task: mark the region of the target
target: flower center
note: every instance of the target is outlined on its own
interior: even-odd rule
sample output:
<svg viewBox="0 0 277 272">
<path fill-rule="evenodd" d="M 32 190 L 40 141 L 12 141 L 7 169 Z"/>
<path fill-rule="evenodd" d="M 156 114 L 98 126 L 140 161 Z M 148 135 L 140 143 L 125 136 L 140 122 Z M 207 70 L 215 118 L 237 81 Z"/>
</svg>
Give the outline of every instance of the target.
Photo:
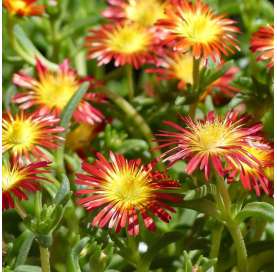
<svg viewBox="0 0 277 272">
<path fill-rule="evenodd" d="M 146 51 L 150 43 L 150 38 L 148 33 L 142 29 L 136 26 L 128 25 L 126 25 L 121 28 L 117 28 L 114 32 L 109 34 L 109 36 L 107 40 L 107 44 L 110 49 L 116 52 L 128 54 L 136 53 L 137 52 Z"/>
<path fill-rule="evenodd" d="M 66 105 L 77 90 L 79 85 L 74 76 L 70 75 L 55 75 L 50 73 L 40 79 L 35 89 L 37 93 L 39 101 L 43 104 L 50 108 L 56 108 L 62 110 Z"/>
<path fill-rule="evenodd" d="M 234 140 L 234 135 L 231 134 L 231 130 L 227 128 L 222 124 L 216 122 L 214 123 L 209 123 L 198 127 L 197 131 L 193 131 L 194 135 L 192 141 L 193 146 L 196 151 L 212 153 L 216 153 L 220 152 L 221 153 L 225 151 L 220 147 L 225 147 L 229 145 L 231 145 Z"/>
<path fill-rule="evenodd" d="M 15 185 L 19 182 L 18 181 L 22 180 L 23 176 L 23 175 L 16 170 L 13 169 L 11 170 L 7 167 L 4 165 L 2 167 L 2 191 L 5 192 L 10 191 L 14 185 Z"/>
<path fill-rule="evenodd" d="M 129 20 L 136 22 L 141 25 L 146 26 L 150 26 L 160 19 L 165 18 L 164 9 L 165 5 L 160 2 L 161 1 L 155 0 L 147 0 L 149 1 L 141 0 L 129 0 L 129 4 L 126 8 L 126 15 Z"/>
<path fill-rule="evenodd" d="M 22 10 L 26 8 L 26 6 L 27 6 L 25 1 L 21 0 L 12 0 L 14 1 L 10 1 L 10 5 L 11 4 L 13 9 L 18 10 Z"/>
<path fill-rule="evenodd" d="M 113 201 L 123 208 L 129 209 L 130 208 L 136 206 L 144 205 L 148 200 L 150 196 L 153 189 L 149 185 L 147 174 L 147 172 L 144 172 L 137 169 L 131 169 L 127 170 L 119 170 L 114 172 L 110 172 L 105 185 L 106 192 L 106 196 L 112 201 Z"/>
<path fill-rule="evenodd" d="M 180 21 L 177 26 L 177 32 L 182 36 L 194 43 L 200 43 L 207 44 L 214 41 L 221 33 L 221 29 L 216 20 L 208 16 L 209 15 L 200 14 L 201 11 L 199 11 L 195 13 L 185 13 L 183 19 L 184 17 L 184 20 Z"/>
<path fill-rule="evenodd" d="M 3 145 L 7 145 L 7 149 L 11 148 L 15 150 L 16 151 L 29 150 L 36 141 L 39 135 L 39 129 L 36 124 L 33 123 L 29 120 L 14 120 L 13 122 L 7 123 L 3 130 Z"/>
</svg>

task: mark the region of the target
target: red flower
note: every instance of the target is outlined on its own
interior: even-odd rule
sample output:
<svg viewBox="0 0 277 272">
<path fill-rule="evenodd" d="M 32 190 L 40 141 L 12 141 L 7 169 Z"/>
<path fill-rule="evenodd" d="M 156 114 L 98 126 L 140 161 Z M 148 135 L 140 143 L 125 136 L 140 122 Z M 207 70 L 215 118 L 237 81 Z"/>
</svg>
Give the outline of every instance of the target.
<svg viewBox="0 0 277 272">
<path fill-rule="evenodd" d="M 140 213 L 143 219 L 145 227 L 151 231 L 155 230 L 155 224 L 150 213 L 158 217 L 164 222 L 168 222 L 171 218 L 167 211 L 175 212 L 173 208 L 164 202 L 168 201 L 173 202 L 179 201 L 179 197 L 172 194 L 161 192 L 164 190 L 178 189 L 179 184 L 169 178 L 166 174 L 158 172 L 153 169 L 154 165 L 150 164 L 146 166 L 142 165 L 140 160 L 132 160 L 128 161 L 121 155 L 116 155 L 111 152 L 110 155 L 111 162 L 108 162 L 105 157 L 98 153 L 96 161 L 92 164 L 84 162 L 81 168 L 88 174 L 77 174 L 76 184 L 87 186 L 77 191 L 77 195 L 89 195 L 78 200 L 78 203 L 82 205 L 89 211 L 97 209 L 98 213 L 94 218 L 92 222 L 93 226 L 114 228 L 117 232 L 127 226 L 129 235 L 137 235 L 139 232 L 138 214 Z"/>
<path fill-rule="evenodd" d="M 161 143 L 160 148 L 169 147 L 171 148 L 162 155 L 163 160 L 171 165 L 180 160 L 187 160 L 186 173 L 191 174 L 195 171 L 197 167 L 204 171 L 207 181 L 210 173 L 210 163 L 220 176 L 224 176 L 224 163 L 233 161 L 239 165 L 242 163 L 249 165 L 249 167 L 259 167 L 257 160 L 247 151 L 249 140 L 258 140 L 261 138 L 256 135 L 261 129 L 263 125 L 259 124 L 248 127 L 245 124 L 246 118 L 238 118 L 238 113 L 234 112 L 229 112 L 224 118 L 217 116 L 211 111 L 204 120 L 193 121 L 190 117 L 180 117 L 186 126 L 183 127 L 170 121 L 166 121 L 165 124 L 177 130 L 177 132 L 162 131 L 157 136 L 161 137 L 159 141 Z"/>
<path fill-rule="evenodd" d="M 13 15 L 26 16 L 31 16 L 40 15 L 44 13 L 44 6 L 35 4 L 36 1 L 37 3 L 37 0 L 4 0 L 3 3 L 3 5 L 8 11 L 10 13 Z"/>
<path fill-rule="evenodd" d="M 37 158 L 41 160 L 41 157 L 48 159 L 46 155 L 43 151 L 43 148 L 50 149 L 55 149 L 58 145 L 58 141 L 63 140 L 57 133 L 63 132 L 64 128 L 56 125 L 60 122 L 60 119 L 53 115 L 47 114 L 43 116 L 38 114 L 37 112 L 32 114 L 28 114 L 21 112 L 15 116 L 13 116 L 9 113 L 3 117 L 2 126 L 2 141 L 3 151 L 10 151 L 14 158 L 21 158 L 23 157 L 30 161 L 30 154 Z"/>
<path fill-rule="evenodd" d="M 98 29 L 92 29 L 90 35 L 86 37 L 87 42 L 86 45 L 88 48 L 88 57 L 91 59 L 97 59 L 99 65 L 106 64 L 114 60 L 115 66 L 121 66 L 126 64 L 130 64 L 136 68 L 138 68 L 148 61 L 152 61 L 153 57 L 150 54 L 154 51 L 153 47 L 157 40 L 154 32 L 135 23 L 128 23 L 121 23 L 105 25 Z"/>
<path fill-rule="evenodd" d="M 107 0 L 110 6 L 103 11 L 102 15 L 110 19 L 117 21 L 127 21 L 134 22 L 146 27 L 153 26 L 158 20 L 166 17 L 165 12 L 165 8 L 168 1 L 154 0 L 147 0 L 149 1 L 141 0 Z"/>
<path fill-rule="evenodd" d="M 207 59 L 211 57 L 215 62 L 221 59 L 222 55 L 227 55 L 234 52 L 239 49 L 235 35 L 235 33 L 239 33 L 239 29 L 234 25 L 235 21 L 225 18 L 221 15 L 217 15 L 205 4 L 198 0 L 193 4 L 185 0 L 172 1 L 172 5 L 166 9 L 166 14 L 168 18 L 160 20 L 157 24 L 158 26 L 163 27 L 168 31 L 168 35 L 164 40 L 164 44 L 169 45 L 176 51 L 186 52 L 190 51 L 196 59 L 202 58 Z"/>
<path fill-rule="evenodd" d="M 20 166 L 17 164 L 11 165 L 13 166 L 3 164 L 2 169 L 2 206 L 3 210 L 10 208 L 14 208 L 14 203 L 13 196 L 20 200 L 28 200 L 27 192 L 34 192 L 40 189 L 40 182 L 47 180 L 46 178 L 39 176 L 39 174 L 46 173 L 49 171 L 41 169 L 48 166 L 49 162 L 37 162 L 35 163 L 31 163 L 25 166 Z"/>
<path fill-rule="evenodd" d="M 268 26 L 261 27 L 258 31 L 254 33 L 252 38 L 251 41 L 251 50 L 258 53 L 258 60 L 264 60 L 269 62 L 268 65 L 269 68 L 272 68 L 274 64 L 274 26 L 272 25 L 266 25 Z"/>
<path fill-rule="evenodd" d="M 49 71 L 37 58 L 36 68 L 38 79 L 33 78 L 23 73 L 18 73 L 14 75 L 13 80 L 14 84 L 29 90 L 16 94 L 13 99 L 15 103 L 20 104 L 20 108 L 25 110 L 33 106 L 39 107 L 39 112 L 42 114 L 52 112 L 59 115 L 80 86 L 83 81 L 87 81 L 91 83 L 91 87 L 93 87 L 93 83 L 90 78 L 80 79 L 74 70 L 70 68 L 68 60 L 65 60 L 59 67 L 59 71 L 55 73 Z M 102 122 L 104 118 L 103 114 L 90 104 L 92 103 L 103 102 L 103 96 L 98 94 L 89 92 L 84 97 L 73 114 L 75 121 L 82 123 L 88 123 L 93 124 Z"/>
</svg>

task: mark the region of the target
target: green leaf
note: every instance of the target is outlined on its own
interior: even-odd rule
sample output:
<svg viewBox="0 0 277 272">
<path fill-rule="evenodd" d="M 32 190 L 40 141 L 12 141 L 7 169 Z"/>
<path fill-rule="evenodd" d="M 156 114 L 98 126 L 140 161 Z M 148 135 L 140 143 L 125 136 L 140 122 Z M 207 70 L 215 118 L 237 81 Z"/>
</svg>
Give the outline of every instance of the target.
<svg viewBox="0 0 277 272">
<path fill-rule="evenodd" d="M 88 243 L 90 239 L 89 237 L 84 237 L 84 238 L 77 242 L 75 246 L 72 249 L 69 255 L 67 262 L 67 271 L 70 272 L 81 272 L 81 269 L 79 263 L 79 256 L 82 250 Z"/>
<path fill-rule="evenodd" d="M 183 271 L 186 272 L 192 272 L 192 263 L 190 259 L 190 257 L 186 251 L 185 250 L 183 254 L 184 258 L 184 262 Z"/>
<path fill-rule="evenodd" d="M 62 177 L 62 182 L 58 191 L 54 199 L 54 201 L 56 204 L 60 204 L 68 195 L 70 192 L 70 184 L 68 179 L 66 175 L 64 174 L 62 174 L 61 179 Z"/>
<path fill-rule="evenodd" d="M 19 249 L 16 260 L 15 267 L 16 267 L 25 263 L 34 239 L 34 235 L 31 231 L 27 230 L 25 232 L 25 236 L 26 236 L 24 240 Z"/>
<path fill-rule="evenodd" d="M 18 25 L 17 24 L 14 28 L 14 34 L 16 38 L 19 42 L 22 47 L 23 47 L 24 51 L 28 53 L 28 55 L 32 57 L 33 59 L 33 61 L 31 62 L 35 63 L 35 59 L 36 57 L 39 58 L 42 63 L 47 66 L 50 70 L 54 70 L 54 71 L 58 70 L 58 65 L 56 64 L 51 62 L 42 55 L 27 36 L 22 28 Z"/>
<path fill-rule="evenodd" d="M 65 107 L 61 115 L 61 121 L 60 125 L 65 128 L 67 129 L 69 126 L 70 121 L 72 117 L 73 113 L 77 107 L 80 102 L 82 98 L 88 90 L 89 84 L 88 82 L 83 82 L 78 90 L 70 100 L 66 106 Z M 66 134 L 65 132 L 64 134 Z"/>
<path fill-rule="evenodd" d="M 218 218 L 218 213 L 217 209 L 215 205 L 212 201 L 205 199 L 203 199 L 200 201 L 196 199 L 194 200 L 185 201 L 178 203 L 174 203 L 174 206 L 179 207 L 190 209 L 200 212 L 213 217 L 216 218 Z"/>
<path fill-rule="evenodd" d="M 211 184 L 204 185 L 195 189 L 187 191 L 185 195 L 184 200 L 186 201 L 190 200 L 203 198 L 210 194 L 213 195 L 215 195 L 217 191 L 216 185 L 209 183 Z"/>
<path fill-rule="evenodd" d="M 16 268 L 14 271 L 15 272 L 42 272 L 41 268 L 39 266 L 25 265 L 21 265 L 17 267 Z"/>
<path fill-rule="evenodd" d="M 274 209 L 272 205 L 268 203 L 264 202 L 251 202 L 253 203 L 248 203 L 236 216 L 236 220 L 240 221 L 241 222 L 245 220 L 246 218 L 251 217 L 255 217 L 261 219 L 261 218 L 267 220 L 271 222 L 273 221 L 274 213 Z"/>
<path fill-rule="evenodd" d="M 60 125 L 65 128 L 65 131 L 60 135 L 65 138 L 66 134 L 66 130 L 68 129 L 73 113 L 77 107 L 80 102 L 82 98 L 88 90 L 89 84 L 88 82 L 84 82 L 65 107 L 61 115 L 61 120 Z M 64 173 L 64 144 L 58 148 L 56 155 L 56 158 L 57 168 L 60 173 Z"/>
</svg>

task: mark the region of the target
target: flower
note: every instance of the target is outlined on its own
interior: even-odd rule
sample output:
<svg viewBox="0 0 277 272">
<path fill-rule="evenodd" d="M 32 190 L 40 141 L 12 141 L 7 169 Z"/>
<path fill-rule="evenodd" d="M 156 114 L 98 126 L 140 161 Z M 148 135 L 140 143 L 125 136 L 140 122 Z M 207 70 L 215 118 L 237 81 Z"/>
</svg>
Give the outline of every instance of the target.
<svg viewBox="0 0 277 272">
<path fill-rule="evenodd" d="M 34 0 L 4 0 L 3 3 L 3 5 L 8 11 L 10 13 L 13 15 L 25 16 L 29 16 L 40 15 L 44 13 L 44 6 L 42 5 L 37 5 L 34 3 L 38 1 Z"/>
<path fill-rule="evenodd" d="M 141 0 L 116 0 L 118 1 L 111 0 L 107 0 L 110 5 L 107 9 L 105 9 L 102 15 L 110 19 L 118 21 L 129 20 L 127 21 L 139 23 L 137 24 L 148 27 L 153 25 L 160 19 L 165 18 L 165 13 L 166 1 L 156 0 L 147 0 L 149 1 Z"/>
<path fill-rule="evenodd" d="M 88 81 L 91 83 L 91 79 L 87 78 L 83 79 L 79 79 L 75 71 L 70 68 L 68 60 L 66 60 L 59 66 L 59 70 L 55 73 L 50 71 L 37 59 L 36 64 L 36 69 L 38 76 L 38 80 L 22 73 L 16 73 L 13 78 L 13 82 L 18 86 L 28 89 L 28 90 L 21 93 L 17 93 L 13 98 L 13 102 L 19 104 L 21 109 L 25 110 L 33 106 L 38 106 L 41 114 L 52 112 L 55 114 L 59 115 L 72 97 L 80 87 L 81 82 Z M 103 102 L 103 97 L 94 93 L 86 93 L 84 97 L 73 114 L 75 121 L 82 123 L 88 123 L 93 124 L 101 122 L 104 118 L 103 114 L 98 110 L 92 106 L 90 102 Z"/>
<path fill-rule="evenodd" d="M 258 53 L 258 60 L 264 60 L 269 62 L 268 65 L 269 68 L 272 68 L 274 64 L 274 26 L 272 25 L 268 25 L 266 26 L 260 27 L 258 31 L 253 34 L 251 41 L 251 50 Z"/>
<path fill-rule="evenodd" d="M 64 128 L 56 125 L 59 123 L 60 119 L 54 116 L 55 115 L 46 114 L 42 116 L 37 113 L 29 114 L 21 112 L 13 117 L 10 113 L 3 117 L 2 126 L 2 141 L 3 151 L 10 151 L 14 158 L 19 158 L 24 157 L 30 162 L 30 154 L 37 158 L 42 158 L 40 157 L 48 158 L 45 154 L 40 148 L 55 149 L 58 145 L 58 141 L 63 139 L 56 134 L 64 131 Z"/>
<path fill-rule="evenodd" d="M 244 188 L 250 191 L 253 187 L 258 197 L 261 195 L 261 188 L 266 194 L 271 194 L 271 187 L 270 178 L 267 174 L 274 168 L 274 163 L 273 146 L 266 142 L 256 141 L 250 141 L 245 149 L 249 153 L 259 161 L 261 167 L 251 167 L 247 164 L 243 162 L 239 163 L 234 162 L 230 159 L 230 164 L 228 180 L 231 182 L 233 181 L 235 176 L 239 173 L 240 178 L 242 182 Z"/>
<path fill-rule="evenodd" d="M 155 230 L 155 224 L 150 213 L 158 217 L 164 222 L 168 222 L 172 218 L 167 211 L 174 212 L 174 209 L 164 202 L 167 201 L 174 202 L 179 201 L 179 197 L 175 195 L 167 193 L 163 193 L 162 190 L 167 190 L 176 189 L 180 186 L 177 182 L 170 180 L 167 175 L 153 170 L 154 164 L 152 163 L 146 166 L 141 164 L 140 159 L 127 161 L 122 155 L 113 154 L 111 151 L 110 156 L 111 162 L 108 162 L 105 157 L 98 153 L 96 161 L 92 164 L 84 162 L 81 168 L 89 174 L 77 174 L 76 183 L 86 187 L 77 191 L 77 195 L 89 195 L 78 200 L 78 203 L 82 205 L 89 211 L 97 209 L 98 213 L 92 221 L 92 225 L 104 228 L 107 224 L 109 228 L 113 228 L 118 232 L 127 225 L 129 235 L 137 235 L 139 232 L 138 214 L 140 213 L 147 229 L 151 231 Z"/>
<path fill-rule="evenodd" d="M 217 15 L 205 4 L 198 0 L 193 4 L 184 0 L 177 0 L 176 2 L 166 9 L 167 18 L 159 21 L 156 25 L 163 27 L 168 31 L 168 35 L 164 40 L 164 44 L 171 45 L 174 50 L 184 52 L 191 51 L 192 55 L 197 59 L 202 58 L 206 59 L 210 56 L 214 62 L 221 59 L 222 55 L 227 55 L 235 52 L 235 49 L 239 50 L 235 33 L 239 33 L 239 29 L 234 25 L 235 21 L 225 18 L 221 15 Z"/>
<path fill-rule="evenodd" d="M 225 117 L 215 116 L 214 112 L 210 112 L 204 120 L 193 121 L 190 117 L 180 116 L 181 120 L 185 123 L 186 127 L 181 126 L 170 121 L 165 121 L 165 124 L 177 130 L 177 132 L 162 131 L 157 136 L 162 137 L 158 140 L 160 143 L 160 148 L 169 147 L 171 148 L 162 154 L 163 161 L 169 162 L 169 166 L 180 160 L 187 160 L 186 173 L 191 174 L 199 167 L 204 173 L 207 181 L 210 174 L 210 165 L 212 164 L 217 173 L 221 176 L 225 175 L 223 166 L 226 162 L 233 161 L 238 164 L 244 163 L 252 167 L 257 167 L 258 163 L 256 159 L 247 152 L 248 145 L 247 141 L 261 138 L 257 134 L 262 128 L 262 124 L 256 124 L 249 127 L 246 126 L 246 117 L 239 118 L 237 112 L 232 111 L 227 113 Z"/>
<path fill-rule="evenodd" d="M 190 53 L 184 54 L 175 52 L 171 52 L 166 54 L 156 62 L 158 68 L 147 69 L 147 72 L 154 73 L 160 76 L 157 78 L 161 80 L 166 80 L 175 79 L 179 80 L 178 87 L 180 89 L 184 89 L 186 86 L 186 84 L 193 84 L 193 57 Z"/>
<path fill-rule="evenodd" d="M 91 59 L 97 59 L 99 65 L 107 64 L 113 59 L 115 66 L 121 66 L 126 64 L 130 64 L 136 68 L 138 68 L 146 62 L 152 60 L 151 54 L 155 41 L 153 32 L 135 23 L 128 23 L 121 23 L 104 25 L 98 29 L 92 29 L 90 35 L 86 37 L 87 42 L 86 45 L 88 48 L 88 57 Z"/>
<path fill-rule="evenodd" d="M 25 192 L 34 192 L 40 189 L 40 182 L 48 179 L 45 178 L 38 175 L 49 171 L 41 168 L 47 167 L 49 163 L 44 161 L 32 163 L 24 166 L 21 166 L 17 163 L 11 166 L 6 164 L 5 163 L 2 167 L 2 206 L 3 210 L 10 208 L 14 208 L 14 204 L 13 195 L 20 200 L 24 200 L 29 199 Z"/>
</svg>

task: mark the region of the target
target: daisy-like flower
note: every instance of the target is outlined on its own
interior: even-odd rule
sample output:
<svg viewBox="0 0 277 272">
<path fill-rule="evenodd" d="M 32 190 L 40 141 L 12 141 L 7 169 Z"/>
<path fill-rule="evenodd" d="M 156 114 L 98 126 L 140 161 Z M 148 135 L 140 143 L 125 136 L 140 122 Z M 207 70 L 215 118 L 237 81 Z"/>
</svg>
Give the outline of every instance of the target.
<svg viewBox="0 0 277 272">
<path fill-rule="evenodd" d="M 117 21 L 123 21 L 127 20 L 131 22 L 135 22 L 140 25 L 148 27 L 153 25 L 160 19 L 165 19 L 165 8 L 167 4 L 167 1 L 157 0 L 147 0 L 149 1 L 141 0 L 107 0 L 110 6 L 101 14 L 110 19 Z"/>
<path fill-rule="evenodd" d="M 223 55 L 227 55 L 235 52 L 235 49 L 239 50 L 239 49 L 235 35 L 240 30 L 234 25 L 235 21 L 225 18 L 221 15 L 217 15 L 205 4 L 198 0 L 194 4 L 185 0 L 179 0 L 174 2 L 170 7 L 166 9 L 166 14 L 168 18 L 160 20 L 157 25 L 163 27 L 168 31 L 168 36 L 164 39 L 164 43 L 172 46 L 174 50 L 184 52 L 190 51 L 196 59 L 202 58 L 207 59 L 209 56 L 215 62 L 220 60 Z"/>
<path fill-rule="evenodd" d="M 114 59 L 115 66 L 121 66 L 126 64 L 130 64 L 136 68 L 138 68 L 146 62 L 148 61 L 152 61 L 151 53 L 156 40 L 154 32 L 135 23 L 125 23 L 109 24 L 105 25 L 98 29 L 92 29 L 90 35 L 86 37 L 87 42 L 86 45 L 88 48 L 88 57 L 91 59 L 97 59 L 99 65 L 107 64 Z"/>
<path fill-rule="evenodd" d="M 74 70 L 70 68 L 68 60 L 65 60 L 59 67 L 59 71 L 54 73 L 50 71 L 37 59 L 36 68 L 38 78 L 36 79 L 22 73 L 18 73 L 14 75 L 13 80 L 14 84 L 15 84 L 26 89 L 25 91 L 16 94 L 13 98 L 13 102 L 20 104 L 20 108 L 24 110 L 37 105 L 41 114 L 52 112 L 55 114 L 60 115 L 60 114 L 69 101 L 79 88 L 83 81 L 87 81 L 93 84 L 90 78 L 80 79 Z M 103 102 L 103 97 L 95 93 L 87 92 L 84 97 L 73 114 L 74 121 L 81 123 L 86 123 L 95 124 L 103 121 L 104 117 L 102 113 L 97 109 L 93 107 L 91 103 Z"/>
<path fill-rule="evenodd" d="M 169 162 L 169 166 L 180 160 L 187 160 L 186 172 L 191 175 L 198 167 L 204 171 L 206 180 L 208 180 L 212 164 L 216 172 L 221 176 L 225 174 L 224 169 L 226 162 L 233 161 L 239 165 L 242 163 L 249 165 L 249 167 L 258 167 L 258 161 L 252 155 L 247 152 L 248 145 L 248 141 L 261 138 L 257 134 L 262 128 L 262 124 L 256 124 L 250 127 L 245 126 L 246 117 L 239 118 L 238 113 L 230 111 L 225 117 L 216 116 L 214 112 L 210 112 L 204 120 L 193 121 L 190 117 L 180 117 L 184 123 L 184 127 L 167 120 L 165 124 L 177 130 L 178 132 L 162 131 L 159 135 L 160 148 L 171 147 L 161 156 L 165 162 Z"/>
<path fill-rule="evenodd" d="M 139 227 L 138 214 L 141 214 L 145 227 L 151 231 L 155 230 L 155 225 L 152 214 L 158 217 L 163 221 L 168 223 L 171 218 L 168 211 L 174 212 L 173 208 L 164 202 L 176 202 L 181 199 L 176 195 L 163 192 L 165 190 L 177 189 L 179 185 L 177 182 L 170 180 L 167 175 L 153 170 L 154 164 L 142 165 L 140 160 L 132 160 L 128 161 L 121 155 L 117 155 L 110 153 L 111 162 L 107 161 L 101 154 L 97 154 L 97 159 L 93 164 L 83 163 L 82 168 L 88 174 L 77 174 L 76 184 L 83 185 L 87 188 L 77 190 L 77 195 L 88 195 L 78 200 L 79 204 L 83 205 L 88 211 L 97 209 L 98 213 L 93 219 L 92 226 L 114 228 L 117 232 L 126 226 L 128 230 L 129 235 L 137 235 L 139 232 Z"/>
<path fill-rule="evenodd" d="M 13 116 L 9 113 L 3 117 L 2 126 L 2 143 L 3 151 L 10 151 L 14 158 L 19 158 L 24 157 L 30 162 L 30 154 L 39 159 L 42 157 L 47 159 L 47 157 L 41 148 L 51 149 L 55 149 L 58 145 L 58 141 L 62 140 L 62 138 L 56 134 L 64 131 L 64 128 L 57 125 L 59 123 L 60 119 L 53 115 L 47 114 L 42 116 L 38 114 L 38 112 L 31 114 L 21 112 L 15 116 Z"/>
<path fill-rule="evenodd" d="M 258 60 L 267 61 L 268 61 L 268 68 L 272 68 L 274 64 L 274 27 L 273 25 L 269 25 L 267 26 L 261 27 L 258 31 L 253 34 L 251 42 L 251 50 L 258 53 Z"/>
<path fill-rule="evenodd" d="M 28 199 L 26 192 L 34 192 L 40 189 L 40 182 L 47 180 L 47 179 L 39 175 L 48 171 L 44 169 L 48 166 L 49 162 L 37 162 L 35 163 L 31 163 L 25 166 L 21 166 L 17 164 L 11 165 L 4 164 L 2 167 L 2 206 L 3 210 L 10 208 L 14 208 L 14 203 L 13 196 L 20 200 L 24 200 Z"/>
<path fill-rule="evenodd" d="M 230 173 L 228 179 L 232 182 L 239 172 L 240 179 L 242 183 L 244 188 L 250 191 L 253 187 L 258 197 L 261 195 L 261 190 L 267 194 L 271 194 L 271 184 L 267 173 L 273 169 L 274 164 L 274 160 L 273 149 L 272 145 L 266 142 L 257 142 L 251 141 L 245 149 L 250 154 L 258 160 L 261 166 L 262 167 L 251 167 L 246 163 L 242 162 L 240 163 L 236 163 L 231 160 L 230 163 L 230 167 L 228 172 Z"/>
<path fill-rule="evenodd" d="M 44 13 L 44 6 L 35 4 L 36 1 L 37 3 L 37 0 L 4 0 L 3 2 L 3 6 L 7 9 L 9 13 L 13 15 L 26 16 L 31 16 L 40 15 Z"/>
</svg>

